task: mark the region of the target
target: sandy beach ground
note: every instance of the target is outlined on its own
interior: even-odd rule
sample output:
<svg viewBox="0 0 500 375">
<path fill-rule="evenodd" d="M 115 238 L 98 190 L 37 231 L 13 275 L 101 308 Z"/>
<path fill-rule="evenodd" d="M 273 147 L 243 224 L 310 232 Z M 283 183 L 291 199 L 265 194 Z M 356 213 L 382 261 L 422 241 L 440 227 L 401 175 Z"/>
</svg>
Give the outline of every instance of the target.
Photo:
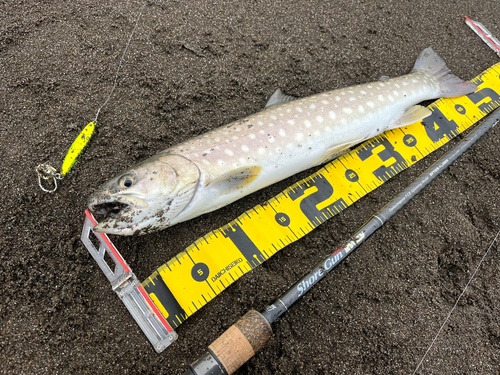
<svg viewBox="0 0 500 375">
<path fill-rule="evenodd" d="M 233 284 L 178 329 L 179 340 L 161 354 L 156 354 L 79 239 L 88 197 L 98 185 L 130 166 L 174 144 L 260 110 L 277 87 L 298 97 L 408 73 L 421 50 L 430 46 L 443 57 L 454 74 L 469 80 L 500 60 L 464 23 L 463 15 L 482 22 L 500 39 L 500 2 L 483 0 L 423 1 L 359 0 L 319 1 L 149 1 L 130 46 L 112 98 L 100 114 L 97 130 L 84 154 L 54 195 L 40 191 L 34 170 L 39 163 L 48 162 L 59 168 L 71 143 L 104 102 L 142 2 L 110 0 L 99 1 L 1 1 L 0 6 L 0 171 L 2 191 L 0 220 L 0 374 L 179 374 L 216 338 L 250 308 L 261 310 L 405 187 L 455 143 L 447 145 L 388 182 Z M 268 346 L 239 370 L 238 374 L 412 374 L 500 226 L 500 129 L 498 125 L 274 325 L 274 335 Z M 500 370 L 500 259 L 496 243 L 424 362 L 418 374 L 498 374 Z M 141 281 L 195 240 L 314 172 L 312 168 L 210 214 L 145 237 L 112 238 Z"/>
</svg>

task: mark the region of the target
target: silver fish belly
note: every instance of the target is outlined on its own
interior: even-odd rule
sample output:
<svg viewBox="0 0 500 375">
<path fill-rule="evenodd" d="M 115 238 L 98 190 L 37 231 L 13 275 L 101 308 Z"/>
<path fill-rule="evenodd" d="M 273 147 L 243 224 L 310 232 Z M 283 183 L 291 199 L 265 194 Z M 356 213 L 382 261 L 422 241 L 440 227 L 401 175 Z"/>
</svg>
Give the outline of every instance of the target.
<svg viewBox="0 0 500 375">
<path fill-rule="evenodd" d="M 89 201 L 91 211 L 104 213 L 105 218 L 95 229 L 101 232 L 127 235 L 155 231 L 217 209 L 253 192 L 308 168 L 330 161 L 348 148 L 387 130 L 411 124 L 429 115 L 429 110 L 416 104 L 425 100 L 448 96 L 457 96 L 473 92 L 477 87 L 450 74 L 441 58 L 428 47 L 419 57 L 411 73 L 404 76 L 332 91 L 300 99 L 284 96 L 262 111 L 172 147 L 104 184 Z M 111 217 L 109 207 L 118 204 L 115 214 Z M 151 178 L 147 184 L 147 176 L 160 177 Z"/>
</svg>

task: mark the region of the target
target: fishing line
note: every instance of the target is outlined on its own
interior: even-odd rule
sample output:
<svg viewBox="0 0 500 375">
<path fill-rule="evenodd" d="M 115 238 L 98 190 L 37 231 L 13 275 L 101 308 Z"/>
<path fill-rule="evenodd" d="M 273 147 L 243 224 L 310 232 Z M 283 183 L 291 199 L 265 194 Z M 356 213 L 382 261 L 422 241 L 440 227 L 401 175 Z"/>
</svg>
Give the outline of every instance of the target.
<svg viewBox="0 0 500 375">
<path fill-rule="evenodd" d="M 471 282 L 479 269 L 484 260 L 485 259 L 494 243 L 497 239 L 500 234 L 500 230 L 499 230 L 485 253 L 479 263 L 471 277 L 451 310 L 443 323 L 439 329 L 437 333 L 424 355 L 413 373 L 415 375 L 422 364 L 426 356 L 430 350 L 437 339 L 442 330 L 448 321 L 453 312 L 457 306 L 460 300 L 466 291 Z"/>
<path fill-rule="evenodd" d="M 131 43 L 131 41 L 136 30 L 144 9 L 147 4 L 148 0 L 146 0 L 142 6 L 138 15 L 133 29 L 130 35 L 126 46 L 122 54 L 116 73 L 114 78 L 114 82 L 111 90 L 110 91 L 108 96 L 104 102 L 101 106 L 97 111 L 94 121 L 96 123 L 101 110 L 107 103 L 111 97 L 116 87 L 117 83 L 118 76 L 123 64 L 124 59 L 127 51 Z"/>
<path fill-rule="evenodd" d="M 138 25 L 144 9 L 148 2 L 148 0 L 146 0 L 143 4 L 136 19 L 133 29 L 129 37 L 125 48 L 121 56 L 115 76 L 114 75 L 113 85 L 107 97 L 102 105 L 98 109 L 94 120 L 87 125 L 76 138 L 69 149 L 62 164 L 61 171 L 59 174 L 55 168 L 48 164 L 39 164 L 35 169 L 37 173 L 39 186 L 44 192 L 53 193 L 58 189 L 57 180 L 62 180 L 66 174 L 70 171 L 90 139 L 94 131 L 97 124 L 97 120 L 101 110 L 109 101 L 117 85 L 118 76 L 121 69 L 127 52 Z M 42 180 L 48 180 L 52 177 L 54 186 L 52 189 L 47 189 L 43 187 Z"/>
</svg>

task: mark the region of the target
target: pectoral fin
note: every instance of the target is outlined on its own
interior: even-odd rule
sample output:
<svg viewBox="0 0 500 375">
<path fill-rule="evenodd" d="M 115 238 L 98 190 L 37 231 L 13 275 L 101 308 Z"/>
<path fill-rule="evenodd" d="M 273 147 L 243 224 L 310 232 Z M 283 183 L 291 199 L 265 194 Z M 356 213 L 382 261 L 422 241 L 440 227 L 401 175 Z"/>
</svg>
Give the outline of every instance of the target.
<svg viewBox="0 0 500 375">
<path fill-rule="evenodd" d="M 411 107 L 404 112 L 402 116 L 392 123 L 387 129 L 393 129 L 398 128 L 404 126 L 410 125 L 423 119 L 428 116 L 432 113 L 429 109 L 419 105 L 414 105 L 416 106 Z"/>
<path fill-rule="evenodd" d="M 243 167 L 232 170 L 216 178 L 207 185 L 210 188 L 214 188 L 218 190 L 222 194 L 228 194 L 247 186 L 255 180 L 259 175 L 262 169 L 262 166 L 249 166 L 247 167 Z"/>
</svg>

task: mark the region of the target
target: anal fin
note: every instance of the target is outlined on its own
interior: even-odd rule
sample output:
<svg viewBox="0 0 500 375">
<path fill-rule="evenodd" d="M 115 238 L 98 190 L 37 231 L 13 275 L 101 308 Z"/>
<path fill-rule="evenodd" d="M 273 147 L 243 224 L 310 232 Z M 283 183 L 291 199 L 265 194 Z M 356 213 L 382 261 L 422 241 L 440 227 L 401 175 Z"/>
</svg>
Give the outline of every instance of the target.
<svg viewBox="0 0 500 375">
<path fill-rule="evenodd" d="M 432 112 L 427 108 L 419 105 L 414 105 L 416 106 L 411 107 L 404 112 L 402 116 L 393 122 L 387 129 L 393 129 L 413 124 L 429 116 Z"/>
</svg>

